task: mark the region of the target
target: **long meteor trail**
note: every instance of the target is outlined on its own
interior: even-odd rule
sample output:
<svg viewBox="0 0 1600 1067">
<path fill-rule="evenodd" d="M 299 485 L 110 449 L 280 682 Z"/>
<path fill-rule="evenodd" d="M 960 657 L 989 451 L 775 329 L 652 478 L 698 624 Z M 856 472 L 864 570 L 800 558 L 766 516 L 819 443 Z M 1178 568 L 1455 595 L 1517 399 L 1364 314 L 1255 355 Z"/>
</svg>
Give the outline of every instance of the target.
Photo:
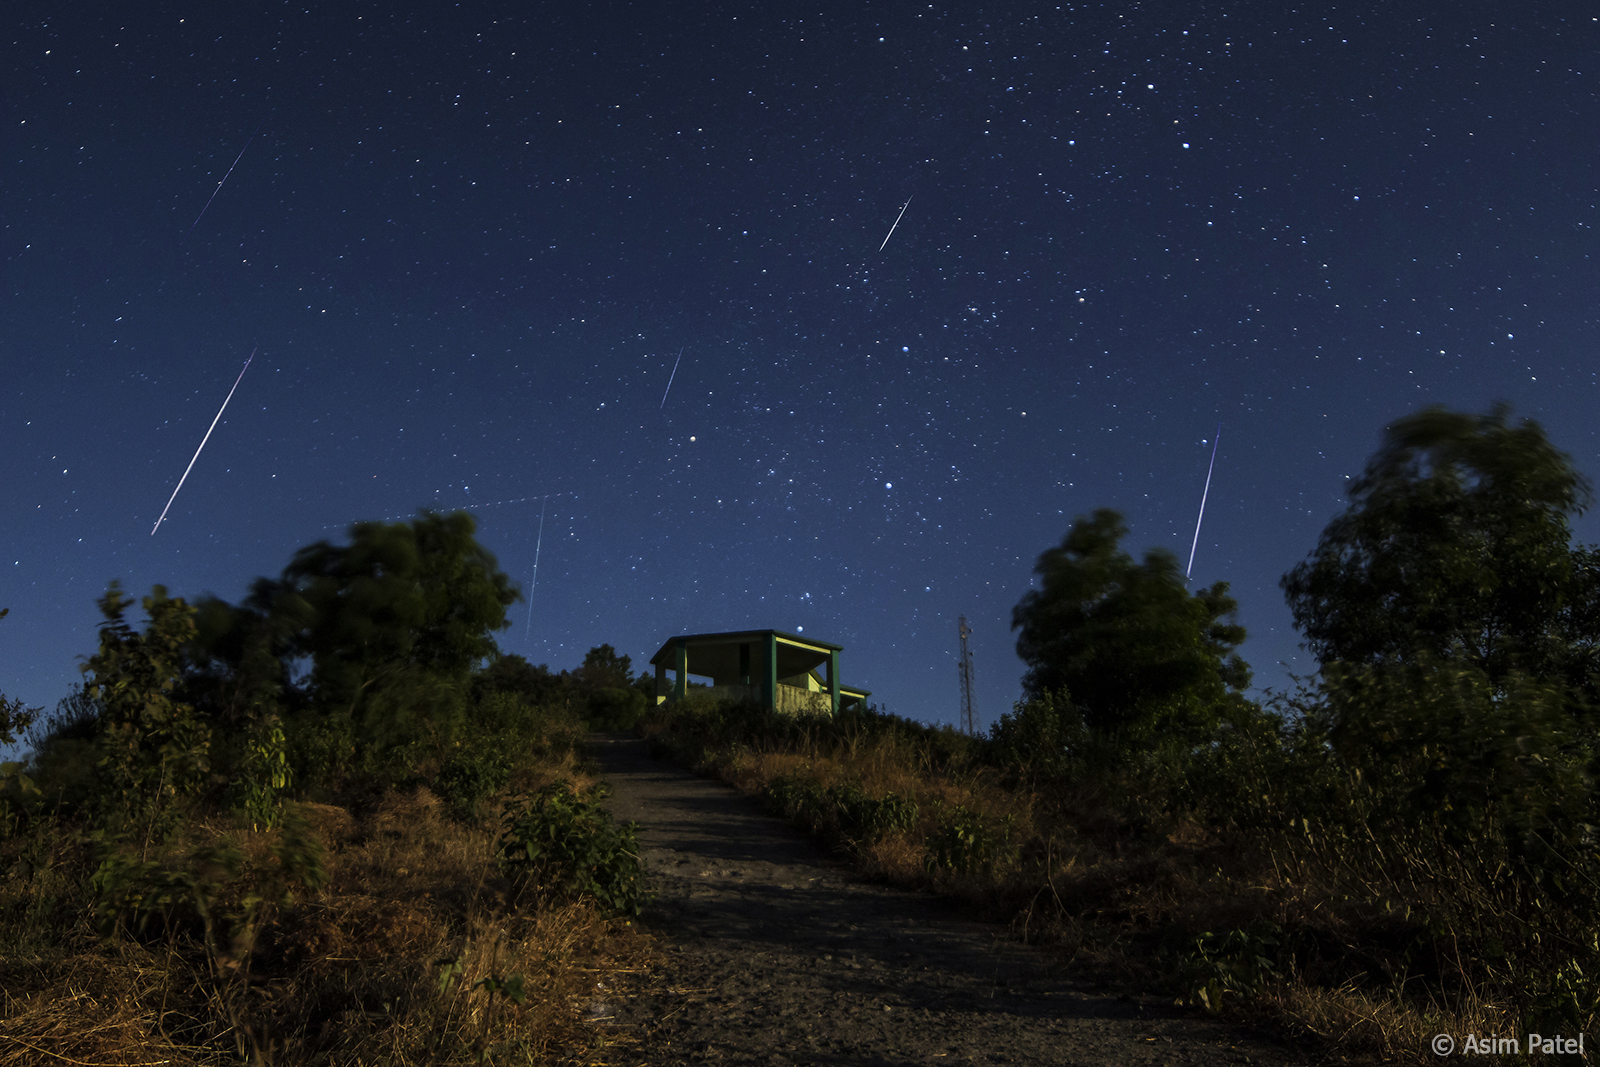
<svg viewBox="0 0 1600 1067">
<path fill-rule="evenodd" d="M 193 467 L 225 409 L 259 347 L 258 345 L 250 355 L 213 421 L 178 483 L 151 532 L 151 537 L 155 534 L 164 520 L 171 505 Z"/>
<path fill-rule="evenodd" d="M 880 253 L 886 246 L 888 241 L 897 227 L 899 222 L 908 208 L 912 198 L 909 197 L 890 229 L 879 249 Z"/>
<path fill-rule="evenodd" d="M 663 410 L 668 395 L 683 354 L 684 348 L 680 348 L 680 352 L 675 363 L 665 390 L 663 396 L 659 410 Z"/>
<path fill-rule="evenodd" d="M 1193 542 L 1186 572 L 1186 582 L 1191 573 L 1197 547 L 1199 534 L 1210 483 L 1217 453 L 1217 448 L 1220 442 L 1220 432 L 1221 426 L 1220 421 L 1213 442 L 1213 450 L 1203 493 Z"/>
<path fill-rule="evenodd" d="M 221 180 L 185 235 L 186 240 L 205 213 L 240 160 L 260 128 L 260 123 L 252 133 L 231 166 Z"/>
</svg>

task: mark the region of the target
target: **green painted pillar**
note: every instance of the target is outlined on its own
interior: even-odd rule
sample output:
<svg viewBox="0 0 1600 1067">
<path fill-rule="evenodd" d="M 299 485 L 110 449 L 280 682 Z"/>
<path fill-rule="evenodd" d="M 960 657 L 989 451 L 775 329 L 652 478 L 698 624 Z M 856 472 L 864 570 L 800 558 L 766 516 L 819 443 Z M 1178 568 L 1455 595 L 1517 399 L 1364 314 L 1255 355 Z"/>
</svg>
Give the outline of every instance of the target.
<svg viewBox="0 0 1600 1067">
<path fill-rule="evenodd" d="M 654 704 L 662 704 L 666 698 L 664 681 L 665 675 L 665 661 L 655 664 L 655 675 Z"/>
<path fill-rule="evenodd" d="M 766 643 L 766 659 L 763 683 L 764 702 L 772 708 L 777 709 L 778 682 L 777 677 L 777 640 L 775 634 L 769 634 Z"/>
<path fill-rule="evenodd" d="M 688 668 L 687 643 L 681 640 L 676 643 L 676 666 L 677 676 L 675 688 L 675 699 L 680 701 L 686 698 L 688 685 Z"/>
<path fill-rule="evenodd" d="M 831 651 L 828 658 L 829 670 L 829 687 L 832 712 L 835 717 L 839 714 L 840 706 L 839 655 L 837 651 Z"/>
</svg>

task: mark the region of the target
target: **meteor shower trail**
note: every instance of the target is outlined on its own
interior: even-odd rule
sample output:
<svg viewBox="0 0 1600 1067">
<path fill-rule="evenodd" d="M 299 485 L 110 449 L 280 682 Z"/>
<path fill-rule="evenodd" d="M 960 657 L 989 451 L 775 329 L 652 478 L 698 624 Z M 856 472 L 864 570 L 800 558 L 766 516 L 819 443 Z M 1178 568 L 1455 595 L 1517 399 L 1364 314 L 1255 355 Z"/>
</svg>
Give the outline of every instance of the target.
<svg viewBox="0 0 1600 1067">
<path fill-rule="evenodd" d="M 259 132 L 260 124 L 252 133 L 229 169 L 221 180 L 185 235 L 185 240 L 193 231 L 228 178 L 253 140 L 254 136 Z"/>
<path fill-rule="evenodd" d="M 671 388 L 672 383 L 675 378 L 675 374 L 681 359 L 684 349 L 680 347 L 680 352 L 675 363 L 667 384 L 659 410 L 664 409 L 664 405 Z"/>
<path fill-rule="evenodd" d="M 880 253 L 886 246 L 888 241 L 897 227 L 899 222 L 908 208 L 912 198 L 909 197 L 890 229 L 879 249 Z"/>
<path fill-rule="evenodd" d="M 1186 572 L 1186 582 L 1190 575 L 1197 547 L 1199 534 L 1210 483 L 1217 453 L 1217 448 L 1220 442 L 1220 422 L 1213 440 L 1213 451 L 1210 462 L 1197 521 L 1196 529 Z"/>
<path fill-rule="evenodd" d="M 213 421 L 178 483 L 151 532 L 151 536 L 155 535 L 182 486 L 226 408 L 233 394 L 248 368 L 259 346 L 256 347 L 250 355 Z"/>
<path fill-rule="evenodd" d="M 533 596 L 536 589 L 540 551 L 542 547 L 542 529 L 544 524 L 545 508 L 549 497 L 546 497 L 541 505 L 540 521 L 537 539 L 532 581 L 530 585 L 528 600 L 527 620 L 525 626 L 525 644 L 529 641 L 531 634 L 531 621 L 533 610 Z"/>
</svg>

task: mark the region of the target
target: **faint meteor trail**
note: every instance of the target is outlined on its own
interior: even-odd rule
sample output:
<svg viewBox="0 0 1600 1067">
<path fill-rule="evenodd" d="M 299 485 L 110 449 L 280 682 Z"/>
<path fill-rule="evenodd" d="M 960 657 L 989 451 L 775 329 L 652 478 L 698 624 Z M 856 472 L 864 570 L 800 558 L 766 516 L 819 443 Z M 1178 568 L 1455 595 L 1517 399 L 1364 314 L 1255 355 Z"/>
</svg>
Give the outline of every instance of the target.
<svg viewBox="0 0 1600 1067">
<path fill-rule="evenodd" d="M 1221 426 L 1220 421 L 1213 442 L 1213 450 L 1203 493 L 1193 542 L 1186 572 L 1186 582 L 1190 575 L 1197 547 L 1201 524 L 1213 470 L 1218 446 L 1220 442 L 1220 432 Z"/>
<path fill-rule="evenodd" d="M 659 410 L 664 409 L 664 405 L 668 395 L 682 356 L 684 348 L 680 348 L 680 352 L 675 363 L 665 390 L 663 396 Z"/>
<path fill-rule="evenodd" d="M 888 241 L 897 227 L 899 222 L 908 208 L 912 198 L 909 196 L 906 202 L 880 247 L 880 253 L 886 245 Z"/>
<path fill-rule="evenodd" d="M 540 551 L 542 544 L 542 530 L 545 514 L 545 505 L 549 497 L 545 497 L 542 503 L 538 536 L 536 542 L 536 550 L 533 571 L 533 575 L 529 590 L 527 620 L 525 626 L 525 643 L 529 641 L 531 634 L 531 621 L 533 609 L 533 597 L 537 582 L 537 575 Z"/>
<path fill-rule="evenodd" d="M 228 178 L 240 160 L 260 128 L 260 123 L 252 133 L 229 169 L 218 183 L 216 188 L 185 235 L 184 240 L 191 234 Z"/>
<path fill-rule="evenodd" d="M 182 486 L 221 417 L 226 407 L 259 347 L 257 346 L 250 355 L 213 421 L 178 483 L 151 532 L 151 536 L 155 535 Z"/>
</svg>

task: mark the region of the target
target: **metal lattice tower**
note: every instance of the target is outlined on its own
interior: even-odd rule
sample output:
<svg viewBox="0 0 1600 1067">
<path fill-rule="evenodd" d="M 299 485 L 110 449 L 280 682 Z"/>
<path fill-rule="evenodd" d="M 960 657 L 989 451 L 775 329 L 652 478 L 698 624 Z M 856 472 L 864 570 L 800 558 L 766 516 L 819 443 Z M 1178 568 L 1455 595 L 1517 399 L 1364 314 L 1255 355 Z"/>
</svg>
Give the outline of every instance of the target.
<svg viewBox="0 0 1600 1067">
<path fill-rule="evenodd" d="M 968 638 L 972 632 L 964 616 L 960 616 L 958 630 L 961 646 L 959 663 L 961 730 L 972 737 L 978 733 L 973 698 L 973 681 L 974 673 L 972 657 L 968 643 Z"/>
</svg>

